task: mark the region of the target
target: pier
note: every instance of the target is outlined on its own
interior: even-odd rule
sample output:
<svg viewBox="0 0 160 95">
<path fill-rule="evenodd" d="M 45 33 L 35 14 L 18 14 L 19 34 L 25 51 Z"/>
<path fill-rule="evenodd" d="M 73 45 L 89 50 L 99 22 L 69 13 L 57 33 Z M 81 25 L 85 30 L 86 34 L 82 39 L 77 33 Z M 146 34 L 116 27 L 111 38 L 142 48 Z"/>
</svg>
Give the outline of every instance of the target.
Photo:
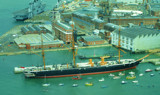
<svg viewBox="0 0 160 95">
<path fill-rule="evenodd" d="M 156 58 L 152 59 L 143 59 L 145 60 L 141 63 L 153 63 L 155 65 L 160 65 L 160 58 Z"/>
<path fill-rule="evenodd" d="M 152 50 L 148 50 L 149 53 L 159 53 L 160 51 L 160 49 L 156 49 Z"/>
</svg>

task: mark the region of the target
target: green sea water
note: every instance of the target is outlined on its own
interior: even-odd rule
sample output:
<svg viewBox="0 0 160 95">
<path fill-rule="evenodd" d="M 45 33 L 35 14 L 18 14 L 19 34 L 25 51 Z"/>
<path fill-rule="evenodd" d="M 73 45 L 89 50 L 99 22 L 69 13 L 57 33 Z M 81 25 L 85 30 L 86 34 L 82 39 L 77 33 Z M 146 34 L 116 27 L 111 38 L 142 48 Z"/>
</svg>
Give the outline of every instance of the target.
<svg viewBox="0 0 160 95">
<path fill-rule="evenodd" d="M 155 66 L 149 63 L 143 63 L 138 65 L 136 69 L 129 70 L 122 72 L 126 74 L 127 75 L 123 76 L 119 79 L 115 80 L 108 76 L 109 74 L 92 75 L 86 76 L 82 76 L 82 80 L 72 80 L 71 77 L 61 78 L 39 79 L 26 79 L 23 74 L 14 74 L 13 69 L 14 71 L 14 67 L 38 65 L 42 65 L 42 58 L 36 55 L 31 55 L 21 54 L 23 55 L 4 56 L 0 56 L 0 95 L 160 95 L 160 72 L 152 71 L 154 72 L 145 73 L 145 70 L 148 68 L 154 69 L 158 66 Z M 15 22 L 11 15 L 14 11 L 27 7 L 27 5 L 30 0 L 16 0 L 12 1 L 10 0 L 6 0 L 4 1 L 0 0 L 0 35 L 4 34 L 6 32 L 14 26 L 16 25 L 23 24 L 22 22 Z M 72 54 L 70 51 L 66 50 L 66 51 L 45 52 L 46 60 L 46 64 L 62 64 L 71 63 L 72 61 Z M 86 55 L 88 54 L 92 55 L 95 54 L 99 55 L 109 53 L 113 53 L 117 56 L 117 49 L 108 47 L 104 47 L 102 48 L 80 49 L 78 50 L 78 54 Z M 121 84 L 121 80 L 126 80 L 125 77 L 129 74 L 127 73 L 131 71 L 132 71 L 136 72 L 136 76 L 137 76 L 135 80 L 139 80 L 139 84 L 136 84 L 132 83 L 132 80 L 127 80 L 129 82 L 126 84 Z M 121 58 L 135 58 L 137 59 L 142 57 L 146 54 L 130 54 L 128 51 L 127 54 L 122 53 L 123 57 Z M 45 0 L 46 3 L 47 1 L 47 9 L 51 9 L 56 2 L 56 0 Z M 85 82 L 92 82 L 94 85 L 90 87 L 85 87 Z M 50 83 L 50 86 L 46 87 L 41 86 L 44 83 Z M 89 60 L 79 60 L 77 57 L 76 62 L 86 62 Z M 76 87 L 72 87 L 72 86 L 75 82 L 76 83 L 80 86 Z M 159 56 L 152 55 L 148 58 L 155 58 Z M 97 81 L 102 78 L 106 79 L 102 82 Z M 59 86 L 58 84 L 60 83 L 64 83 L 64 86 Z M 138 76 L 141 73 L 145 74 L 142 77 Z M 150 76 L 151 73 L 155 74 L 155 76 Z M 92 61 L 100 61 L 96 59 Z M 92 77 L 92 79 L 88 79 L 88 77 Z M 118 72 L 113 74 L 118 75 Z M 114 58 L 110 60 L 117 60 Z M 107 88 L 102 88 L 102 86 L 104 86 Z"/>
<path fill-rule="evenodd" d="M 13 73 L 14 67 L 19 66 L 17 67 L 24 66 L 33 66 L 42 65 L 42 58 L 36 55 L 29 55 L 21 54 L 23 55 L 7 56 L 0 56 L 0 92 L 1 95 L 83 95 L 115 95 L 143 95 L 141 94 L 150 95 L 159 95 L 160 93 L 159 89 L 160 87 L 160 72 L 156 72 L 156 71 L 145 73 L 146 68 L 154 69 L 157 67 L 149 63 L 143 63 L 138 65 L 136 69 L 129 70 L 122 72 L 126 74 L 126 75 L 121 77 L 120 79 L 114 80 L 113 77 L 109 77 L 108 74 L 90 75 L 86 76 L 82 76 L 82 80 L 72 80 L 71 77 L 60 78 L 34 79 L 26 79 L 23 74 L 15 74 Z M 45 53 L 46 59 L 46 64 L 61 64 L 59 63 L 65 64 L 68 62 L 72 62 L 72 56 L 71 52 L 66 50 L 66 51 L 47 52 Z M 95 54 L 93 53 L 100 54 L 104 54 L 109 52 L 107 51 L 114 51 L 114 52 L 118 51 L 109 47 L 103 47 L 103 48 L 81 49 L 78 52 L 78 54 Z M 131 82 L 134 80 L 126 80 L 126 77 L 130 71 L 132 71 L 136 72 L 136 79 L 133 79 L 139 81 L 138 85 Z M 125 54 L 122 53 L 123 57 L 121 58 L 139 58 L 143 56 L 144 56 L 144 54 L 136 55 L 134 54 L 130 55 L 129 53 Z M 87 82 L 92 82 L 94 85 L 90 87 L 86 87 L 85 84 Z M 42 86 L 43 83 L 50 83 L 50 86 L 46 87 Z M 77 57 L 76 61 L 79 62 L 86 62 L 89 60 L 79 60 Z M 122 79 L 123 80 L 129 81 L 128 82 L 127 84 L 121 84 Z M 71 86 L 75 83 L 79 85 L 78 87 L 73 87 Z M 106 79 L 102 82 L 97 81 L 102 78 Z M 64 86 L 59 86 L 59 83 L 64 83 Z M 141 73 L 145 74 L 143 75 L 145 76 L 137 76 Z M 155 76 L 150 76 L 151 73 L 155 74 Z M 92 77 L 92 79 L 88 79 L 88 77 Z M 116 72 L 115 75 L 118 75 L 118 72 Z M 153 55 L 152 55 L 151 57 L 157 57 Z M 104 86 L 107 88 L 102 88 L 102 86 Z M 100 61 L 98 60 L 92 60 L 95 61 Z"/>
</svg>

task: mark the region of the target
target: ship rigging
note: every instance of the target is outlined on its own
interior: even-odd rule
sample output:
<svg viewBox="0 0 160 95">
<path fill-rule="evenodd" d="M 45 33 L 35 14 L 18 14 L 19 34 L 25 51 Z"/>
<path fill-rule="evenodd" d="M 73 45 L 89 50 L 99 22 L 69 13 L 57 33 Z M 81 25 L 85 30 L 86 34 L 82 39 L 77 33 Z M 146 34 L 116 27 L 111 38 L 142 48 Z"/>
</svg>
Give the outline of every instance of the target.
<svg viewBox="0 0 160 95">
<path fill-rule="evenodd" d="M 42 54 L 44 66 L 44 68 L 40 67 L 35 68 L 37 69 L 25 71 L 24 72 L 25 77 L 30 78 L 49 78 L 64 77 L 68 77 L 80 75 L 85 75 L 100 74 L 116 72 L 136 68 L 137 65 L 145 58 L 149 56 L 149 54 L 142 58 L 137 60 L 133 59 L 121 59 L 120 61 L 120 50 L 121 52 L 120 46 L 121 48 L 120 41 L 120 28 L 119 31 L 118 45 L 119 51 L 119 59 L 117 63 L 117 60 L 113 61 L 104 61 L 104 57 L 101 57 L 101 61 L 97 62 L 98 63 L 92 62 L 92 59 L 89 59 L 89 62 L 83 63 L 76 63 L 75 60 L 75 52 L 74 35 L 74 25 L 73 21 L 70 23 L 72 27 L 72 47 L 73 59 L 73 63 L 72 65 L 68 64 L 64 64 L 50 65 L 45 65 L 45 59 L 43 45 L 43 39 L 41 39 L 42 45 Z"/>
</svg>

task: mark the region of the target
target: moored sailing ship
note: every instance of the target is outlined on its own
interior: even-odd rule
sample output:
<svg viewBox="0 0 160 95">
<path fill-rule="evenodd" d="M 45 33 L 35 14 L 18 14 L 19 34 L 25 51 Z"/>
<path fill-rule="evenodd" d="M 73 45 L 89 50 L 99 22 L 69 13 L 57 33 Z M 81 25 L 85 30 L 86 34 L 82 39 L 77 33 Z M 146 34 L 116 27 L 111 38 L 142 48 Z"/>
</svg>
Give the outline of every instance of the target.
<svg viewBox="0 0 160 95">
<path fill-rule="evenodd" d="M 30 78 L 46 78 L 44 77 L 48 78 L 61 77 L 66 77 L 78 75 L 84 75 L 101 74 L 115 72 L 122 71 L 130 69 L 136 68 L 136 67 L 142 60 L 143 59 L 139 60 L 136 60 L 136 61 L 133 59 L 125 59 L 120 61 L 122 62 L 117 64 L 117 61 L 106 61 L 106 64 L 102 63 L 101 62 L 96 64 L 97 63 L 91 63 L 93 64 L 87 63 L 77 63 L 77 67 L 73 67 L 73 65 L 65 64 L 67 65 L 51 65 L 46 67 L 48 68 L 43 69 L 43 67 L 37 67 L 37 69 L 34 69 L 30 71 L 26 71 L 24 72 L 25 76 L 25 77 Z"/>
<path fill-rule="evenodd" d="M 120 35 L 119 37 L 119 41 L 118 45 L 119 51 L 119 60 L 111 61 L 104 61 L 104 57 L 101 57 L 101 61 L 94 63 L 96 62 L 92 62 L 92 59 L 89 59 L 89 62 L 85 63 L 75 63 L 75 54 L 74 37 L 72 32 L 72 45 L 73 59 L 73 63 L 75 64 L 67 64 L 47 65 L 47 66 L 45 65 L 43 45 L 43 39 L 42 42 L 42 54 L 44 65 L 45 66 L 35 68 L 35 69 L 30 70 L 26 71 L 24 71 L 25 77 L 30 78 L 48 78 L 65 77 L 81 75 L 85 75 L 100 74 L 115 72 L 122 71 L 130 69 L 136 68 L 136 67 L 144 58 L 149 56 L 150 55 L 146 55 L 146 56 L 142 58 L 137 60 L 133 59 L 124 59 L 120 60 Z M 72 25 L 73 29 L 74 27 L 72 23 Z M 120 34 L 120 29 L 119 31 L 119 36 Z"/>
</svg>

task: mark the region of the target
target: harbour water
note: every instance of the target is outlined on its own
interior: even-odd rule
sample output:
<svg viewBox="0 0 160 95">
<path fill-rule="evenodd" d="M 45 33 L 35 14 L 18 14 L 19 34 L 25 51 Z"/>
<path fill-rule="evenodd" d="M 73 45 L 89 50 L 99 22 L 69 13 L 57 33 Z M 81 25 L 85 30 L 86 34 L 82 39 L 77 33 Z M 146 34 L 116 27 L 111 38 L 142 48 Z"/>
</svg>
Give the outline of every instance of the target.
<svg viewBox="0 0 160 95">
<path fill-rule="evenodd" d="M 145 73 L 146 68 L 154 69 L 157 67 L 149 63 L 142 63 L 138 65 L 136 69 L 129 70 L 122 72 L 126 74 L 126 75 L 121 77 L 120 79 L 114 80 L 113 77 L 109 77 L 108 74 L 92 75 L 86 76 L 82 76 L 82 80 L 74 80 L 73 81 L 71 77 L 61 78 L 39 79 L 26 79 L 23 74 L 14 74 L 13 69 L 14 71 L 14 67 L 19 66 L 17 67 L 24 66 L 33 66 L 42 65 L 42 58 L 36 55 L 29 55 L 21 54 L 23 55 L 9 56 L 0 56 L 0 77 L 1 75 L 0 82 L 0 94 L 3 95 L 30 95 L 28 94 L 35 95 L 83 95 L 81 94 L 88 95 L 97 95 L 101 93 L 100 95 L 107 95 L 105 94 L 116 95 L 117 93 L 120 95 L 138 95 L 142 94 L 149 95 L 159 95 L 160 93 L 159 89 L 160 87 L 159 79 L 160 77 L 160 72 L 156 72 L 156 71 Z M 66 64 L 68 62 L 72 62 L 72 56 L 71 52 L 66 50 L 66 51 L 47 52 L 45 53 L 46 57 L 46 64 L 57 64 L 62 63 Z M 90 54 L 96 53 L 97 54 L 103 54 L 107 53 L 110 48 L 110 47 L 105 48 L 105 47 L 101 48 L 85 49 L 81 49 L 77 52 L 80 54 L 87 54 L 86 51 Z M 134 80 L 138 80 L 140 84 L 136 84 L 132 83 L 133 80 L 127 80 L 126 79 L 126 77 L 130 71 L 134 71 L 135 72 L 137 77 Z M 138 55 L 130 55 L 129 53 L 125 54 L 121 53 L 123 54 L 123 58 L 128 58 L 130 57 L 135 58 L 144 56 L 144 54 Z M 92 82 L 94 85 L 90 87 L 85 87 L 85 82 Z M 43 82 L 44 83 L 48 83 L 51 85 L 47 87 L 42 86 Z M 126 84 L 121 84 L 122 79 L 128 81 L 128 83 Z M 86 62 L 89 60 L 80 60 L 78 59 L 75 61 L 80 62 Z M 78 87 L 73 87 L 71 86 L 75 83 L 79 85 Z M 99 82 L 98 80 L 102 78 L 106 79 L 104 80 L 106 81 Z M 64 83 L 64 86 L 59 86 L 59 83 Z M 145 76 L 137 76 L 141 73 L 145 74 L 143 75 Z M 150 76 L 151 73 L 155 74 L 155 76 Z M 88 79 L 88 77 L 92 77 L 92 79 Z M 112 51 L 116 52 L 115 48 Z M 118 72 L 116 72 L 115 75 L 118 75 Z M 106 86 L 103 89 L 102 86 Z M 150 56 L 153 57 L 157 57 L 155 56 Z M 99 61 L 97 60 L 92 60 L 95 61 Z"/>
<path fill-rule="evenodd" d="M 115 80 L 111 77 L 107 76 L 110 74 L 91 75 L 87 76 L 82 76 L 82 80 L 72 80 L 71 77 L 61 78 L 39 79 L 26 79 L 23 74 L 14 74 L 13 69 L 14 71 L 14 67 L 21 66 L 43 65 L 42 64 L 42 58 L 36 55 L 31 55 L 21 54 L 23 55 L 1 56 L 0 57 L 0 95 L 118 95 L 160 95 L 160 90 L 159 92 L 160 84 L 160 71 L 156 72 L 156 71 L 145 73 L 146 68 L 154 69 L 157 67 L 149 63 L 143 63 L 138 65 L 136 69 L 129 70 L 122 72 L 127 74 L 119 79 Z M 3 34 L 14 26 L 23 23 L 21 22 L 15 22 L 11 15 L 11 13 L 15 11 L 23 8 L 28 6 L 27 5 L 30 0 L 24 0 L 22 3 L 22 0 L 14 0 L 14 2 L 9 0 L 4 0 L 6 1 L 0 1 L 1 6 L 0 7 L 0 16 L 1 14 L 0 20 L 4 23 L 0 23 L 0 35 L 2 35 Z M 66 50 L 64 51 L 47 52 L 45 53 L 46 59 L 46 64 L 59 64 L 63 63 L 64 64 L 73 62 L 72 61 L 72 54 L 70 51 Z M 83 49 L 78 50 L 78 54 L 95 54 L 99 55 L 102 54 L 111 53 L 118 54 L 116 48 L 104 47 L 103 48 L 99 48 Z M 127 80 L 129 82 L 126 84 L 121 84 L 121 81 L 126 79 L 126 77 L 130 71 L 134 71 L 137 77 L 134 79 L 139 81 L 139 83 L 137 84 L 132 83 L 132 80 Z M 122 59 L 123 58 L 135 58 L 137 59 L 142 57 L 146 54 L 130 54 L 128 51 L 127 54 L 122 53 L 123 55 Z M 45 0 L 46 3 L 47 1 L 47 9 L 51 9 L 52 8 L 54 3 L 56 3 L 56 0 Z M 85 87 L 85 82 L 92 82 L 94 85 L 90 87 Z M 50 83 L 50 86 L 46 87 L 42 86 L 43 83 Z M 86 62 L 89 60 L 80 60 L 78 59 L 75 61 L 80 62 Z M 76 83 L 80 86 L 76 87 L 72 87 L 72 86 L 75 82 Z M 104 80 L 106 81 L 99 82 L 98 80 L 102 78 L 106 79 Z M 159 56 L 151 55 L 150 58 L 155 58 Z M 64 86 L 59 86 L 59 83 L 64 83 Z M 141 73 L 145 74 L 143 75 L 145 76 L 137 76 Z M 150 76 L 151 73 L 155 74 L 155 76 Z M 117 73 L 113 73 L 118 76 L 118 71 Z M 96 59 L 92 61 L 100 61 Z M 88 77 L 92 77 L 92 79 L 88 79 Z"/>
</svg>

